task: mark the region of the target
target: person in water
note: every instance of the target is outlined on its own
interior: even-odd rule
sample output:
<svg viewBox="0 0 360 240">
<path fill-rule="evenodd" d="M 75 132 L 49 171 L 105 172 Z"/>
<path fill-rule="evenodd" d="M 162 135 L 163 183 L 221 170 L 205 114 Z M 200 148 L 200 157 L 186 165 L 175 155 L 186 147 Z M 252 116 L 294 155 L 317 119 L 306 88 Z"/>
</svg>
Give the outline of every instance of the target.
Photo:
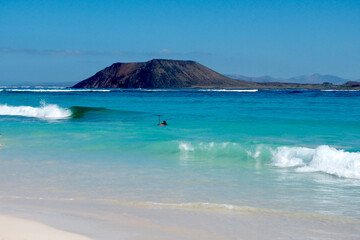
<svg viewBox="0 0 360 240">
<path fill-rule="evenodd" d="M 166 121 L 164 120 L 162 124 L 164 125 L 168 125 Z"/>
</svg>

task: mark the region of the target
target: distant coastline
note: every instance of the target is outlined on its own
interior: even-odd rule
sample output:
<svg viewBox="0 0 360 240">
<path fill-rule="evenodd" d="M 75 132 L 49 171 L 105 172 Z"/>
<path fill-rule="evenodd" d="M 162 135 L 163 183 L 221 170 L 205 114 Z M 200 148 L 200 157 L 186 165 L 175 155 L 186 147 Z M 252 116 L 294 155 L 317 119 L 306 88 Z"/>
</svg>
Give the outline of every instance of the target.
<svg viewBox="0 0 360 240">
<path fill-rule="evenodd" d="M 265 90 L 277 89 L 275 90 L 288 89 L 323 90 L 360 90 L 360 79 L 355 81 L 331 75 L 322 75 L 317 73 L 310 75 L 304 75 L 288 78 L 277 78 L 270 76 L 254 77 L 250 77 L 238 74 L 220 74 L 194 61 L 189 61 L 158 59 L 154 59 L 147 62 L 115 63 L 99 71 L 94 75 L 80 82 L 71 81 L 57 82 L 42 82 L 38 83 L 26 82 L 15 84 L 2 84 L 1 88 L 40 88 L 74 88 L 79 89 L 83 88 L 87 89 L 91 88 L 112 89 L 261 89 Z"/>
<path fill-rule="evenodd" d="M 330 82 L 318 83 L 271 82 L 255 82 L 248 79 L 241 79 L 241 76 L 236 79 L 218 73 L 194 61 L 169 60 L 163 59 L 154 59 L 147 62 L 115 63 L 92 76 L 72 86 L 71 88 L 88 88 L 131 89 L 138 88 L 161 89 L 308 89 L 331 90 L 356 90 L 360 89 L 360 82 L 352 81 L 337 85 Z"/>
</svg>

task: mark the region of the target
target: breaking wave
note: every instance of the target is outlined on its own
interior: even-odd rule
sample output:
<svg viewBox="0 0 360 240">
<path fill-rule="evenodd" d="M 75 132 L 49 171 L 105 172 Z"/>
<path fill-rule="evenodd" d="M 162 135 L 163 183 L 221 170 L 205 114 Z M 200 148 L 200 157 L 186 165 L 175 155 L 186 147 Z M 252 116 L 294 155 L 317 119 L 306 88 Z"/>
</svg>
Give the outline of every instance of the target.
<svg viewBox="0 0 360 240">
<path fill-rule="evenodd" d="M 247 156 L 252 156 L 251 152 L 242 146 L 241 144 L 229 142 L 201 142 L 197 143 L 185 142 L 178 142 L 178 148 L 180 155 L 181 159 L 185 160 L 186 159 L 193 159 L 204 158 L 208 159 L 223 158 L 228 158 L 247 159 Z"/>
<path fill-rule="evenodd" d="M 296 171 L 301 172 L 322 172 L 340 177 L 360 179 L 360 152 L 348 152 L 325 145 L 314 148 L 316 149 L 301 147 L 278 147 L 273 153 L 272 162 L 274 166 L 286 168 L 289 167 L 296 167 Z"/>
<path fill-rule="evenodd" d="M 258 92 L 258 89 L 205 89 L 203 90 L 199 90 L 201 91 L 205 91 L 220 92 Z"/>
<path fill-rule="evenodd" d="M 16 116 L 31 117 L 45 120 L 49 120 L 66 119 L 71 117 L 72 115 L 72 111 L 68 109 L 59 107 L 58 105 L 54 104 L 46 104 L 45 102 L 41 102 L 41 104 L 39 107 L 23 106 L 11 106 L 4 104 L 5 105 L 0 105 L 0 115 L 5 116 Z"/>
<path fill-rule="evenodd" d="M 292 168 L 298 172 L 321 172 L 343 178 L 347 178 L 360 179 L 360 152 L 348 152 L 344 150 L 338 149 L 325 145 L 319 146 L 315 148 L 297 147 L 289 147 L 285 146 L 276 148 L 273 148 L 267 145 L 252 145 L 244 146 L 241 144 L 228 142 L 218 143 L 214 142 L 204 143 L 179 142 L 178 145 L 179 156 L 181 160 L 206 159 L 221 159 L 226 158 L 235 161 L 251 161 L 257 168 L 264 164 L 270 164 L 277 167 L 284 168 Z"/>
<path fill-rule="evenodd" d="M 16 116 L 36 118 L 44 120 L 49 120 L 72 119 L 77 119 L 85 117 L 88 114 L 92 114 L 92 118 L 96 117 L 100 118 L 106 116 L 111 118 L 111 114 L 124 115 L 138 114 L 138 112 L 131 111 L 117 110 L 111 110 L 106 108 L 98 107 L 91 107 L 73 106 L 69 108 L 62 108 L 55 104 L 46 104 L 43 100 L 39 107 L 25 106 L 10 106 L 6 104 L 0 104 L 0 116 Z"/>
<path fill-rule="evenodd" d="M 360 90 L 352 89 L 330 89 L 326 90 L 322 90 L 320 91 L 327 92 L 356 92 L 360 91 Z"/>
<path fill-rule="evenodd" d="M 85 116 L 87 112 L 102 112 L 109 111 L 105 108 L 95 107 L 86 107 L 76 106 L 72 106 L 70 109 L 72 113 L 71 117 L 75 119 L 77 118 L 81 118 Z"/>
</svg>

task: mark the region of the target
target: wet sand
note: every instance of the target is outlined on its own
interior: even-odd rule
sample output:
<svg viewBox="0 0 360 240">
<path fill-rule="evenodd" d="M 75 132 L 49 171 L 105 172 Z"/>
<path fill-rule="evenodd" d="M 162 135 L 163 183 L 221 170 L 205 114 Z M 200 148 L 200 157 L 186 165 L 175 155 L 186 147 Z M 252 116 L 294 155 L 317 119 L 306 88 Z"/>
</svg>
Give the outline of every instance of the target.
<svg viewBox="0 0 360 240">
<path fill-rule="evenodd" d="M 70 234 L 69 232 L 79 234 L 80 235 L 70 235 L 75 238 L 64 237 L 61 239 L 88 240 L 80 235 L 88 236 L 90 239 L 360 239 L 360 221 L 336 216 L 279 211 L 238 206 L 236 209 L 225 205 L 185 204 L 185 205 L 177 205 L 178 204 L 136 203 L 104 200 L 0 199 L 0 213 L 28 219 L 33 219 L 35 222 L 15 219 L 13 223 L 9 223 L 13 228 L 6 228 L 7 234 L 17 234 L 17 221 L 24 222 L 24 224 L 39 224 L 39 228 L 49 228 L 47 236 L 61 236 L 56 234 Z M 0 239 L 9 240 L 19 238 L 6 238 L 2 229 Z M 50 228 L 36 222 L 40 222 L 50 226 Z M 53 228 L 64 230 L 64 233 Z"/>
</svg>

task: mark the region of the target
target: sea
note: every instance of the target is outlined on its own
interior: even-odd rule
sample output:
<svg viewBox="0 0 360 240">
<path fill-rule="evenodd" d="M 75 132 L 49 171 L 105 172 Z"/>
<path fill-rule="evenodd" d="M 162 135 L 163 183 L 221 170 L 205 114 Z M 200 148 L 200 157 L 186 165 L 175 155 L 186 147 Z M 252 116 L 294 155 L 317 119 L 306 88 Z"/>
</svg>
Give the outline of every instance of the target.
<svg viewBox="0 0 360 240">
<path fill-rule="evenodd" d="M 160 89 L 116 89 L 22 88 L 0 88 L 0 199 L 5 203 L 33 201 L 73 202 L 102 203 L 143 208 L 209 212 L 224 216 L 244 215 L 244 210 L 265 213 L 283 213 L 316 218 L 341 219 L 341 223 L 352 224 L 350 230 L 346 226 L 340 231 L 344 236 L 336 239 L 360 239 L 360 91 L 282 90 L 238 90 L 212 89 L 184 90 Z M 316 238 L 310 233 L 307 239 L 333 239 L 329 236 Z M 165 120 L 168 125 L 162 127 L 157 124 Z M 274 239 L 285 239 L 287 237 L 274 235 Z M 231 224 L 228 230 L 236 232 Z M 6 211 L 12 207 L 3 207 Z"/>
</svg>

